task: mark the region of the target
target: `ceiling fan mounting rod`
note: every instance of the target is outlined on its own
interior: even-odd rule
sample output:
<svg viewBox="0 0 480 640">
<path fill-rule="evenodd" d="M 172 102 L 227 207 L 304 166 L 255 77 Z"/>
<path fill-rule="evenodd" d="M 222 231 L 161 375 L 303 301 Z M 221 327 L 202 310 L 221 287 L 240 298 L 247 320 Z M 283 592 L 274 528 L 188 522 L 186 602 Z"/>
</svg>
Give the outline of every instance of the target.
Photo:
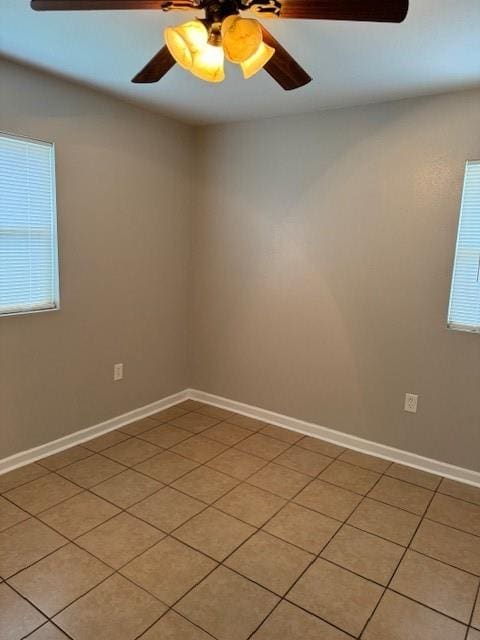
<svg viewBox="0 0 480 640">
<path fill-rule="evenodd" d="M 204 0 L 201 5 L 201 8 L 205 10 L 205 17 L 207 22 L 211 24 L 220 23 L 228 16 L 238 14 L 241 7 L 239 2 L 236 0 Z"/>
</svg>

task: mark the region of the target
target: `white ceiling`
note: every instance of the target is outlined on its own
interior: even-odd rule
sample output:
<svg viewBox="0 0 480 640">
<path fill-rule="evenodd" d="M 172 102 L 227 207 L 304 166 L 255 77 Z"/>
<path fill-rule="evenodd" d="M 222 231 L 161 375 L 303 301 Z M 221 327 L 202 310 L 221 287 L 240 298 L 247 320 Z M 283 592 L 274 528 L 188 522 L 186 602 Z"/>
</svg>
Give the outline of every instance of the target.
<svg viewBox="0 0 480 640">
<path fill-rule="evenodd" d="M 411 0 L 408 19 L 400 25 L 319 21 L 269 20 L 265 25 L 315 79 L 308 86 L 292 92 L 285 92 L 263 71 L 247 82 L 242 79 L 237 66 L 226 63 L 227 80 L 219 85 L 206 84 L 177 66 L 159 83 L 150 85 L 134 85 L 129 81 L 163 44 L 163 30 L 166 25 L 183 22 L 189 14 L 152 11 L 38 13 L 30 9 L 28 0 L 0 0 L 0 54 L 41 67 L 70 78 L 81 81 L 189 122 L 208 123 L 314 111 L 324 108 L 353 105 L 480 85 L 480 0 Z"/>
</svg>

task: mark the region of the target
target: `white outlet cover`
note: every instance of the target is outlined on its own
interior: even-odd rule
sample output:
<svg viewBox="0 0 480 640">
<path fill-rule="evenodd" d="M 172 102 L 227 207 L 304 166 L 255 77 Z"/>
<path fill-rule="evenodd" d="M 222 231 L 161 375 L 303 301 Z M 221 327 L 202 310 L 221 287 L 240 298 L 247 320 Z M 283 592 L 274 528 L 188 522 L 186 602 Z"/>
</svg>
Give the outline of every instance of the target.
<svg viewBox="0 0 480 640">
<path fill-rule="evenodd" d="M 117 381 L 123 379 L 123 363 L 118 363 L 114 365 L 114 381 Z"/>
<path fill-rule="evenodd" d="M 415 413 L 417 412 L 418 399 L 418 395 L 410 393 L 406 393 L 405 398 L 404 409 L 406 412 Z"/>
</svg>

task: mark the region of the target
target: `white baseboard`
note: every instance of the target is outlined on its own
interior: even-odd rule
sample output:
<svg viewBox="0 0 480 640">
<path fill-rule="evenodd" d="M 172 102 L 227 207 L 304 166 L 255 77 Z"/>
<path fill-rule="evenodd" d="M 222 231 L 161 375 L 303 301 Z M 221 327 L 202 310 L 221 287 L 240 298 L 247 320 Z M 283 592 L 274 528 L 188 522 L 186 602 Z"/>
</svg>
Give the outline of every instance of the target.
<svg viewBox="0 0 480 640">
<path fill-rule="evenodd" d="M 146 417 L 152 414 L 189 398 L 188 390 L 184 390 L 152 403 L 115 417 L 93 426 L 85 428 L 63 437 L 28 450 L 17 453 L 0 461 L 0 474 L 4 473 L 59 452 L 125 425 L 136 420 Z"/>
<path fill-rule="evenodd" d="M 246 404 L 194 389 L 186 389 L 175 394 L 108 420 L 31 449 L 13 455 L 0 461 L 0 474 L 61 451 L 118 428 L 187 399 L 192 399 L 206 403 L 298 432 L 325 440 L 332 443 L 431 473 L 469 484 L 480 487 L 480 472 L 463 468 L 374 442 L 355 436 Z"/>
<path fill-rule="evenodd" d="M 480 472 L 460 467 L 381 444 L 315 424 L 311 423 L 246 404 L 190 388 L 187 392 L 189 398 L 214 405 L 218 407 L 251 417 L 307 435 L 319 438 L 335 444 L 434 474 L 476 486 L 480 486 Z"/>
</svg>

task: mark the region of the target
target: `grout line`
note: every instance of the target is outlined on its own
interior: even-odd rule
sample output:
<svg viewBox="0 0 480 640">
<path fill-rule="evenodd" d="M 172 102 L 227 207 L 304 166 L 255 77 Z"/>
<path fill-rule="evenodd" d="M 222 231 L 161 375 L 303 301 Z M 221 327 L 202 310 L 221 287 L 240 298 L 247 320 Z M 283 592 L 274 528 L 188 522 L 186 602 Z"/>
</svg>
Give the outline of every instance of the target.
<svg viewBox="0 0 480 640">
<path fill-rule="evenodd" d="M 136 559 L 137 558 L 144 553 L 149 549 L 150 549 L 157 544 L 167 537 L 172 537 L 173 539 L 177 539 L 173 534 L 179 529 L 189 522 L 192 519 L 201 513 L 202 513 L 208 508 L 214 508 L 218 509 L 219 508 L 215 506 L 215 502 L 219 502 L 217 501 L 219 500 L 230 493 L 230 491 L 232 491 L 242 483 L 247 484 L 250 486 L 257 486 L 252 484 L 248 482 L 248 479 L 252 477 L 254 475 L 259 471 L 267 466 L 272 463 L 274 463 L 277 458 L 288 451 L 288 450 L 292 448 L 292 447 L 299 446 L 298 441 L 291 443 L 286 443 L 278 438 L 272 437 L 267 434 L 262 433 L 262 428 L 257 431 L 252 431 L 241 440 L 233 445 L 224 445 L 228 448 L 225 449 L 225 451 L 232 449 L 235 449 L 237 444 L 238 444 L 244 440 L 247 439 L 253 435 L 257 434 L 255 433 L 260 433 L 266 437 L 273 439 L 271 440 L 276 440 L 284 443 L 285 444 L 289 444 L 289 445 L 285 450 L 281 452 L 276 456 L 270 460 L 264 461 L 265 463 L 262 467 L 258 469 L 251 474 L 249 475 L 244 479 L 240 479 L 233 476 L 231 476 L 227 473 L 221 472 L 235 480 L 237 483 L 237 485 L 229 491 L 227 492 L 222 496 L 215 501 L 210 503 L 207 503 L 202 500 L 200 501 L 203 502 L 205 504 L 205 508 L 203 509 L 199 512 L 195 514 L 188 519 L 180 525 L 174 529 L 169 533 L 167 533 L 161 530 L 160 528 L 153 525 L 154 527 L 155 528 L 163 534 L 167 534 L 162 539 L 156 542 L 152 545 L 135 556 Z M 256 487 L 263 491 L 267 491 L 266 492 L 271 494 L 272 495 L 276 495 L 274 496 L 279 497 L 283 500 L 285 500 L 285 502 L 279 509 L 274 512 L 270 518 L 259 527 L 258 527 L 254 525 L 255 531 L 247 538 L 237 546 L 235 548 L 227 557 L 214 567 L 214 569 L 201 579 L 200 582 L 197 583 L 197 585 L 195 585 L 188 591 L 179 598 L 174 604 L 173 606 L 166 610 L 174 609 L 173 608 L 181 598 L 185 597 L 189 591 L 202 582 L 203 580 L 220 566 L 224 566 L 224 564 L 223 563 L 239 548 L 247 542 L 248 540 L 259 532 L 266 532 L 264 530 L 265 525 L 267 525 L 279 512 L 280 511 L 286 506 L 290 503 L 296 504 L 298 503 L 294 503 L 294 500 L 299 494 L 300 493 L 313 482 L 321 478 L 318 477 L 322 474 L 320 473 L 322 473 L 336 461 L 341 454 L 342 456 L 343 451 L 341 452 L 340 452 L 336 458 L 332 458 L 331 460 L 325 468 L 323 469 L 315 476 L 314 477 L 308 476 L 309 478 L 309 482 L 303 487 L 295 494 L 291 498 L 287 499 L 284 498 L 272 492 L 267 489 L 265 489 L 262 487 Z M 143 498 L 129 506 L 125 508 L 120 508 L 120 511 L 116 514 L 110 518 L 109 518 L 101 523 L 97 525 L 91 529 L 84 533 L 80 534 L 80 536 L 77 536 L 77 538 L 73 540 L 66 538 L 67 540 L 67 542 L 63 545 L 57 549 L 56 549 L 52 552 L 48 554 L 39 560 L 35 562 L 28 566 L 31 566 L 37 562 L 39 562 L 44 558 L 49 556 L 47 555 L 50 555 L 61 548 L 62 548 L 67 545 L 65 544 L 72 543 L 77 545 L 75 546 L 79 546 L 82 550 L 88 552 L 86 553 L 90 553 L 87 551 L 82 547 L 75 542 L 75 540 L 89 532 L 92 531 L 98 527 L 100 527 L 101 526 L 121 513 L 125 512 L 128 513 L 127 509 L 129 509 L 136 504 L 151 497 L 157 493 L 158 493 L 164 489 L 166 487 L 171 487 L 171 485 L 190 473 L 191 473 L 196 470 L 203 466 L 204 467 L 208 467 L 206 468 L 212 469 L 212 467 L 209 467 L 208 463 L 210 462 L 217 457 L 223 454 L 219 454 L 216 456 L 204 462 L 199 464 L 198 466 L 191 470 L 189 470 L 177 478 L 168 483 L 161 483 L 165 486 L 160 487 L 159 489 L 148 496 L 143 497 Z M 344 521 L 338 520 L 327 515 L 317 511 L 314 509 L 308 508 L 310 507 L 306 507 L 303 505 L 299 505 L 303 508 L 305 508 L 308 510 L 321 515 L 324 517 L 327 517 L 334 521 L 339 523 L 340 524 L 339 529 L 332 534 L 329 539 L 323 546 L 321 550 L 316 554 L 313 554 L 313 558 L 312 561 L 306 568 L 293 584 L 291 585 L 289 589 L 283 597 L 280 597 L 280 599 L 278 603 L 272 610 L 265 619 L 267 619 L 280 603 L 284 600 L 286 600 L 286 596 L 291 590 L 295 585 L 301 578 L 304 574 L 320 556 L 320 555 L 326 547 L 337 534 L 344 526 L 350 526 L 358 529 L 358 527 L 355 527 L 355 526 L 348 523 L 347 525 L 347 521 L 350 516 L 345 520 Z M 412 543 L 417 532 L 424 519 L 429 519 L 424 517 L 427 511 L 428 506 L 424 513 L 423 516 L 418 516 L 418 514 L 412 514 L 413 515 L 417 515 L 420 519 L 418 524 L 413 535 L 412 536 L 410 542 L 406 548 L 405 549 L 403 555 L 402 553 L 402 557 L 398 563 L 396 569 L 392 575 L 388 584 L 387 587 L 384 587 L 384 585 L 380 585 L 384 588 L 384 593 L 385 593 L 393 579 L 394 576 L 398 570 L 398 568 L 400 565 L 407 552 L 410 548 L 411 543 Z M 114 477 L 115 477 L 121 473 L 123 473 L 127 468 L 137 472 L 149 478 L 151 478 L 152 477 L 147 474 L 145 474 L 140 471 L 139 471 L 132 465 L 128 465 L 130 466 L 127 466 L 118 473 L 119 474 L 114 474 L 114 475 L 107 478 L 89 488 L 82 487 L 79 485 L 75 485 L 78 486 L 83 491 L 87 491 L 91 493 L 93 494 L 91 495 L 97 495 L 90 489 L 92 489 L 96 486 L 97 486 L 103 482 L 104 482 Z M 158 447 L 158 445 L 154 445 L 157 446 L 160 450 L 148 458 L 143 461 L 135 464 L 140 464 L 145 461 L 164 451 L 169 451 L 177 444 L 175 444 L 170 447 L 166 448 L 164 448 Z M 392 476 L 388 476 L 386 472 L 390 469 L 391 465 L 389 465 L 385 470 L 385 471 L 379 474 L 379 476 L 376 481 L 372 488 L 369 490 L 372 491 L 373 489 L 383 476 L 386 476 L 390 478 Z M 28 484 L 28 482 L 33 482 L 38 479 L 45 476 L 49 473 L 56 473 L 57 470 L 55 470 L 51 471 L 47 469 L 45 474 L 43 474 L 37 478 L 34 478 L 34 479 L 20 485 L 16 485 L 19 486 L 23 486 L 24 484 Z M 126 563 L 121 567 L 120 566 L 118 570 L 112 568 L 114 572 L 105 578 L 105 580 L 114 575 L 117 573 L 120 575 L 124 575 L 119 573 L 119 570 L 125 566 L 127 564 L 133 560 L 134 558 L 132 558 Z M 221 420 L 213 425 L 206 427 L 206 429 L 209 429 L 213 427 L 213 426 L 217 426 L 219 424 L 224 424 L 222 423 L 228 422 L 228 418 Z M 430 499 L 429 503 L 428 507 L 430 505 L 431 502 L 437 493 L 442 493 L 438 491 L 438 490 L 440 486 L 440 484 L 439 484 L 433 493 Z M 187 544 L 182 541 L 180 541 L 181 543 L 186 545 L 187 546 L 195 550 L 196 552 L 201 553 L 207 557 L 211 557 L 209 556 L 203 552 L 198 550 L 193 547 L 190 547 L 191 546 Z M 369 621 L 374 614 L 374 613 L 378 607 L 378 606 L 380 602 L 383 598 L 383 594 L 376 606 L 374 611 L 370 617 L 366 624 L 367 624 L 368 624 Z M 202 432 L 194 433 L 190 434 L 192 435 L 188 437 L 183 441 L 185 441 L 196 435 L 200 435 L 203 434 L 203 430 Z M 359 575 L 352 571 L 343 567 L 340 565 L 336 565 L 337 564 L 332 562 L 331 563 L 331 564 L 335 564 L 336 566 L 339 566 L 343 569 L 350 572 L 351 573 L 355 575 Z M 362 500 L 356 508 L 361 505 L 366 498 L 368 496 L 363 495 L 364 494 L 360 494 L 358 495 L 362 495 Z M 411 514 L 411 512 L 408 511 L 400 508 L 395 505 L 388 505 L 394 508 L 396 508 Z M 273 534 L 271 534 L 268 532 L 267 531 L 268 535 L 273 535 L 273 537 L 274 537 L 283 541 L 283 542 L 287 542 L 289 544 L 293 544 L 287 541 L 282 540 L 284 539 L 279 538 Z M 42 521 L 34 515 L 33 518 L 38 520 L 43 524 L 46 526 L 50 526 L 46 523 L 43 523 L 43 521 Z M 230 571 L 234 571 L 232 572 L 239 574 L 237 575 L 242 575 L 242 574 L 234 570 L 229 567 L 227 567 Z M 318 452 L 312 451 L 303 447 L 299 447 L 302 449 L 306 451 L 309 451 L 313 453 L 317 453 Z M 168 422 L 166 423 L 161 423 L 161 424 L 154 427 L 152 428 L 155 429 L 159 427 L 157 426 L 162 426 L 168 424 Z M 473 613 L 475 605 L 475 601 L 472 610 L 472 616 L 471 614 L 470 622 L 472 621 L 473 617 Z M 240 521 L 242 521 L 241 518 L 236 517 L 238 516 L 232 516 L 231 514 L 227 514 L 231 517 L 233 517 Z M 313 613 L 309 611 L 308 613 L 309 613 L 315 617 L 321 619 L 320 617 L 315 614 L 311 614 Z M 204 434 L 204 437 L 208 438 L 208 439 L 213 440 L 216 442 L 219 442 L 213 439 L 214 438 L 209 438 L 207 437 L 209 436 Z M 305 552 L 307 551 L 301 547 L 297 547 L 298 546 L 294 544 L 292 545 L 298 548 L 301 549 Z M 108 500 L 105 501 L 110 502 L 108 503 L 112 504 L 117 508 L 119 508 L 118 505 L 116 505 Z M 19 572 L 24 570 L 29 567 L 25 567 L 18 572 L 12 575 L 17 575 Z M 476 535 L 474 534 L 469 534 L 469 532 L 466 532 L 462 530 L 457 530 L 464 533 L 466 533 L 470 535 Z M 54 507 L 49 507 L 49 508 L 39 513 L 38 515 L 45 512 L 45 511 L 49 511 L 47 510 Z M 181 456 L 181 457 L 185 457 L 185 458 L 190 460 L 192 459 L 186 458 L 186 456 L 182 456 L 181 455 L 176 453 L 178 452 L 171 452 Z M 101 455 L 101 452 L 92 452 L 92 455 L 96 454 Z M 422 552 L 417 552 L 415 553 L 419 553 L 424 556 L 429 557 L 427 554 L 423 554 Z M 407 596 L 403 596 L 408 598 L 414 602 L 418 602 L 417 601 L 412 599 Z M 94 555 L 94 554 L 89 554 L 91 555 L 98 560 L 102 560 L 98 558 Z M 398 480 L 401 482 L 406 482 L 406 481 L 398 479 L 399 478 L 393 478 Z M 429 605 L 425 605 L 422 603 L 418 603 L 422 605 L 422 606 L 426 606 L 427 608 L 431 608 L 427 606 Z M 407 483 L 410 484 L 413 486 L 419 486 L 421 485 L 416 485 L 413 483 Z M 71 498 L 72 496 L 71 497 L 56 504 L 61 504 L 61 502 L 63 502 Z M 50 528 L 56 532 L 58 534 L 60 533 L 51 527 L 48 528 Z M 457 569 L 457 570 L 464 571 L 463 569 L 459 569 L 458 567 L 453 567 Z M 456 499 L 461 500 L 460 498 L 456 498 L 455 496 L 449 496 Z M 148 593 L 149 593 L 148 590 L 147 590 L 142 587 L 139 588 L 141 588 Z M 86 593 L 82 594 L 82 596 L 78 596 L 80 597 L 76 599 L 78 599 L 84 595 L 87 595 L 85 594 L 89 592 L 87 591 Z M 293 471 L 296 471 L 297 473 L 301 473 L 303 472 L 298 472 L 297 469 L 293 469 Z M 448 525 L 444 525 L 443 523 L 439 523 L 443 526 L 445 526 L 449 527 L 450 526 Z M 10 578 L 6 579 L 6 583 L 8 584 L 8 579 L 9 579 L 14 576 L 10 576 Z M 94 588 L 103 582 L 104 580 L 103 581 L 91 588 Z M 75 462 L 81 462 L 81 460 L 77 461 L 75 461 L 72 463 L 70 464 L 75 464 Z M 358 465 L 356 465 L 352 464 L 350 465 L 354 467 L 358 467 Z M 109 456 L 102 456 L 105 457 L 105 458 L 110 460 L 112 459 L 107 457 Z M 369 581 L 374 583 L 375 584 L 379 584 L 374 581 L 371 580 Z M 330 562 L 330 561 L 324 558 L 321 558 L 324 560 L 328 562 Z M 73 602 L 67 605 L 67 606 L 71 606 L 71 604 L 77 600 L 74 600 Z M 345 464 L 350 464 L 350 463 L 347 462 L 342 460 Z M 344 488 L 343 487 L 339 487 L 339 485 L 332 485 L 340 488 Z M 442 612 L 438 612 L 442 615 L 447 615 Z M 371 535 L 377 535 L 370 532 L 366 532 L 369 533 Z M 245 452 L 242 453 L 247 453 L 247 455 L 252 455 L 252 454 Z M 447 563 L 442 563 L 449 566 L 453 566 L 451 565 L 447 565 L 449 564 Z M 254 582 L 256 581 L 251 580 L 252 583 L 259 584 Z M 63 478 L 64 477 L 60 474 L 56 474 L 58 475 Z M 185 493 L 185 495 L 187 495 L 191 498 L 193 497 Z M 262 585 L 258 585 L 260 586 L 265 589 L 266 588 Z M 262 623 L 263 625 L 264 620 L 263 620 L 259 626 L 261 626 Z M 176 428 L 180 428 L 182 427 L 177 427 L 177 425 L 172 425 L 175 426 Z M 323 455 L 324 457 L 324 454 L 318 453 L 318 456 L 319 455 Z M 332 626 L 330 622 L 326 621 L 326 622 Z M 359 576 L 365 579 L 367 579 L 368 578 L 364 578 L 364 576 Z M 363 634 L 365 627 L 366 629 L 366 625 L 365 626 L 362 632 Z M 251 523 L 245 523 L 248 524 L 251 526 L 252 526 Z M 9 526 L 5 531 L 11 528 Z M 211 558 L 216 562 L 219 562 L 215 560 L 216 559 Z M 474 575 L 478 578 L 479 577 L 475 574 L 471 574 Z M 241 576 L 243 577 L 250 580 L 251 579 L 244 577 L 246 576 Z M 159 619 L 164 615 L 166 614 L 162 614 Z M 158 619 L 157 621 L 153 623 L 153 624 L 157 624 L 155 623 L 158 622 Z M 282 465 L 282 467 L 285 467 L 287 465 Z M 370 469 L 366 469 L 367 471 L 371 471 Z M 179 490 L 173 487 L 171 488 L 173 488 L 178 491 Z M 279 598 L 278 594 L 275 594 L 277 598 L 278 596 Z M 138 437 L 136 436 L 128 436 L 131 437 Z M 456 530 L 454 527 L 450 527 L 451 528 Z M 46 616 L 45 615 L 42 611 L 42 615 Z M 59 612 L 58 612 L 54 615 L 58 615 Z M 382 537 L 380 536 L 375 536 L 380 538 Z M 158 599 L 155 595 L 154 597 L 158 600 Z M 143 434 L 137 434 L 140 436 Z M 359 468 L 363 469 L 365 468 L 361 467 Z M 158 481 L 156 478 L 152 478 L 154 479 Z M 17 487 L 15 487 L 10 488 L 13 489 Z M 80 493 L 79 493 L 75 495 L 80 495 Z M 103 563 L 108 565 L 106 566 L 110 566 L 106 563 Z M 149 594 L 153 596 L 155 594 Z M 437 610 L 433 609 L 431 610 L 435 611 Z M 139 439 L 142 440 L 141 436 Z M 16 526 L 17 525 L 12 525 L 12 527 L 14 526 Z M 145 631 L 145 630 L 141 632 L 144 633 Z M 286 467 L 289 469 L 290 469 L 290 467 Z M 141 520 L 142 520 L 142 518 L 138 518 Z M 152 527 L 151 523 L 147 523 L 151 525 Z M 434 559 L 438 561 L 440 560 L 436 559 Z M 21 597 L 25 599 L 27 599 L 23 597 L 23 596 Z M 467 634 L 468 632 L 468 627 L 467 629 Z M 255 630 L 253 633 L 254 633 L 257 631 Z M 241 426 L 239 425 L 234 425 L 237 426 Z M 226 443 L 222 443 L 220 444 L 224 444 Z M 71 465 L 67 465 L 65 466 L 69 466 Z M 64 468 L 66 467 L 62 467 L 62 469 Z M 334 483 L 330 483 L 328 484 L 332 484 Z M 58 505 L 54 505 L 52 506 L 56 506 Z M 139 516 L 135 516 L 133 517 L 137 517 Z M 466 572 L 464 573 L 468 573 L 470 572 Z M 218 473 L 218 470 L 214 470 L 217 471 Z M 323 479 L 320 480 L 324 481 Z M 6 490 L 9 491 L 10 489 Z M 197 499 L 196 497 L 193 498 Z M 10 499 L 9 501 L 12 502 Z M 18 508 L 18 505 L 14 505 L 17 506 Z M 270 591 L 269 589 L 266 590 Z M 454 618 L 451 619 L 455 620 Z M 240 451 L 242 450 L 240 449 L 239 449 Z M 222 510 L 220 509 L 219 509 L 220 511 Z M 124 578 L 126 577 L 124 576 L 123 576 Z M 10 587 L 12 586 L 10 585 L 9 585 Z M 459 621 L 457 620 L 456 620 L 457 622 Z M 130 434 L 125 434 L 128 435 Z M 97 436 L 100 437 L 102 436 Z M 115 446 L 117 445 L 112 445 Z M 89 457 L 91 456 L 86 456 Z M 72 483 L 75 484 L 77 483 Z M 185 492 L 180 492 L 183 493 Z M 351 492 L 354 493 L 356 492 Z M 373 498 L 368 498 L 371 499 Z M 380 502 L 382 501 L 377 501 Z M 467 502 L 469 501 L 464 501 Z M 387 504 L 389 503 L 384 503 Z M 21 523 L 16 523 L 19 524 Z M 59 534 L 62 535 L 64 534 Z M 391 542 L 393 541 L 388 541 Z M 312 552 L 307 552 L 310 553 Z M 298 606 L 300 605 L 295 605 Z M 451 616 L 446 616 L 449 617 Z M 258 626 L 257 629 L 259 628 Z M 185 413 L 184 415 L 186 415 Z M 152 444 L 154 444 L 153 442 Z M 222 453 L 224 453 L 223 451 Z M 56 455 L 55 453 L 54 455 Z M 86 459 L 85 457 L 84 459 Z M 41 464 L 40 466 L 42 466 Z M 374 473 L 376 473 L 375 471 Z M 305 473 L 304 475 L 306 475 Z M 423 488 L 425 488 L 424 486 Z M 344 490 L 346 490 L 345 488 Z M 443 493 L 442 495 L 444 495 Z M 6 497 L 5 495 L 4 497 Z M 8 500 L 8 498 L 6 499 Z M 104 499 L 103 497 L 102 499 Z M 15 504 L 14 502 L 13 504 Z M 473 502 L 472 504 L 474 504 Z M 131 513 L 130 515 L 132 515 Z M 401 546 L 403 546 L 402 544 Z M 102 562 L 104 562 L 103 560 Z M 164 602 L 163 604 L 165 604 Z M 302 608 L 301 606 L 300 608 Z M 167 613 L 166 611 L 165 613 Z M 179 615 L 181 615 L 180 613 Z M 126 440 L 125 441 L 126 443 Z M 355 509 L 354 510 L 355 512 Z"/>
<path fill-rule="evenodd" d="M 225 561 L 229 559 L 239 548 L 245 544 L 255 535 L 260 531 L 261 531 L 261 528 L 277 515 L 279 511 L 285 507 L 288 502 L 288 501 L 283 505 L 271 515 L 271 517 L 267 519 L 268 520 L 262 524 L 261 527 L 256 527 L 255 525 L 251 525 L 250 523 L 245 523 L 249 525 L 254 527 L 254 530 L 250 536 L 249 536 L 244 540 L 237 546 L 219 563 L 217 565 L 214 569 L 205 576 L 204 576 L 200 582 L 195 585 L 181 596 L 172 606 L 172 610 L 178 602 L 182 599 L 188 595 L 193 588 L 208 578 L 208 576 L 212 574 L 218 567 L 222 566 L 226 569 L 238 575 L 244 579 L 251 580 L 249 581 L 268 591 L 274 595 L 275 597 L 280 598 L 279 601 L 275 607 L 270 611 L 269 612 L 265 619 L 263 619 L 259 626 L 270 616 L 272 612 L 284 598 L 264 586 L 257 583 L 249 578 L 248 578 L 234 569 L 225 565 Z M 312 553 L 313 557 L 312 562 L 308 565 L 306 569 L 308 569 L 315 560 L 315 556 Z M 177 528 L 178 529 L 188 522 L 190 520 L 194 518 L 196 516 L 192 516 L 192 518 L 191 518 Z M 205 555 L 207 555 L 195 548 L 191 547 L 192 548 L 196 551 Z M 285 452 L 283 451 L 279 453 L 277 457 L 281 455 Z M 294 445 L 292 445 L 286 449 L 284 450 L 286 451 Z M 294 495 L 298 495 L 299 492 L 303 490 L 303 488 L 298 492 Z M 235 517 L 230 514 L 226 514 L 231 517 Z M 170 533 L 173 533 L 177 530 L 175 529 Z M 182 542 L 183 544 L 187 544 L 187 546 L 191 546 L 186 543 Z M 258 627 L 253 632 L 254 634 L 258 628 Z M 210 506 L 214 507 L 215 503 L 212 503 L 214 504 Z M 270 462 L 268 462 L 263 466 L 265 466 Z M 228 493 L 224 495 L 229 495 L 227 494 L 231 492 L 226 492 Z M 200 514 L 196 514 L 194 515 L 198 515 Z M 334 534 L 332 534 L 332 538 Z M 282 542 L 286 542 L 284 541 L 282 540 Z M 230 490 L 233 491 L 234 489 Z"/>
<path fill-rule="evenodd" d="M 478 585 L 476 595 L 473 602 L 473 605 L 469 620 L 467 624 L 467 629 L 466 633 L 465 640 L 468 640 L 469 631 L 470 629 L 474 629 L 473 624 L 473 619 L 477 603 L 478 601 L 478 606 L 480 610 L 480 580 Z"/>
<path fill-rule="evenodd" d="M 397 589 L 390 587 L 388 590 L 410 601 L 420 605 L 425 608 L 433 612 L 449 619 L 463 626 L 467 626 L 467 633 L 469 624 L 469 623 L 456 618 L 449 614 L 434 608 L 434 607 L 418 600 L 407 594 L 397 590 Z"/>
<path fill-rule="evenodd" d="M 137 584 L 131 580 L 126 576 L 120 573 L 120 569 L 122 568 L 147 551 L 149 549 L 145 549 L 138 554 L 133 558 L 130 559 L 130 560 L 117 570 L 112 567 L 99 558 L 82 547 L 78 544 L 76 542 L 77 539 L 99 527 L 124 512 L 129 512 L 125 509 L 120 509 L 120 511 L 104 521 L 103 521 L 91 529 L 81 534 L 75 538 L 69 538 L 52 527 L 51 527 L 46 523 L 45 523 L 34 515 L 32 515 L 33 519 L 35 519 L 47 526 L 54 531 L 59 535 L 60 535 L 66 539 L 66 543 L 60 547 L 47 554 L 38 560 L 23 568 L 14 574 L 10 576 L 9 577 L 6 581 L 9 585 L 8 580 L 12 578 L 23 571 L 29 568 L 35 564 L 39 562 L 45 558 L 51 555 L 60 549 L 68 545 L 69 544 L 74 544 L 81 549 L 90 555 L 91 555 L 96 559 L 104 563 L 108 567 L 113 569 L 113 572 L 103 580 L 99 583 L 95 585 L 80 596 L 68 604 L 62 609 L 54 614 L 55 616 L 68 607 L 95 588 L 101 584 L 106 580 L 116 574 L 118 574 L 122 576 L 134 584 Z M 92 495 L 96 495 L 91 491 L 89 490 L 97 486 L 103 482 L 119 475 L 124 472 L 127 468 L 129 469 L 133 469 L 133 467 L 127 467 L 118 473 L 113 475 L 106 479 L 101 481 L 95 485 L 87 489 L 88 488 L 81 487 L 81 485 L 77 485 L 76 483 L 72 483 L 74 484 L 83 490 L 73 496 L 71 496 L 52 506 L 39 513 L 38 515 L 47 511 L 51 508 L 55 507 L 59 504 L 65 502 L 71 498 L 81 494 L 81 493 L 86 491 L 87 492 L 92 493 Z M 204 511 L 212 505 L 205 503 L 204 504 L 206 505 L 204 509 L 197 513 L 192 516 L 186 521 L 170 532 L 171 533 L 185 524 L 190 520 Z M 169 537 L 170 534 L 160 529 L 154 525 L 153 526 L 164 535 L 164 537 L 157 541 L 152 545 L 148 548 L 150 549 L 151 548 L 160 542 L 167 537 Z M 151 496 L 154 495 L 160 491 L 167 486 L 171 486 L 169 485 L 165 484 L 165 486 L 160 488 L 160 489 L 149 496 L 147 496 L 134 503 L 128 507 L 128 509 Z M 155 595 L 150 593 L 150 592 L 139 585 L 136 585 L 154 597 L 158 600 L 159 600 Z M 189 470 L 184 474 L 178 478 L 171 482 L 176 482 L 177 480 L 191 472 L 193 470 Z M 219 566 L 218 561 L 214 560 L 217 564 L 216 565 L 212 571 L 216 569 Z M 141 518 L 138 518 L 151 526 L 152 526 L 152 523 L 145 521 Z M 119 508 L 118 506 L 111 502 L 107 500 L 105 500 L 117 508 Z M 201 466 L 207 466 L 204 464 L 199 464 L 199 466 L 195 468 L 197 469 Z M 189 439 L 194 436 L 200 434 L 191 434 L 193 435 L 188 438 L 185 440 Z M 190 498 L 193 497 L 188 494 L 183 494 Z M 168 607 L 168 605 L 162 601 L 160 600 L 164 605 Z M 207 577 L 208 576 L 204 576 L 200 582 Z M 48 473 L 56 473 L 55 471 L 51 471 Z M 128 514 L 133 517 L 137 517 L 132 514 Z M 41 612 L 43 616 L 47 615 L 43 612 Z M 105 458 L 110 460 L 111 459 L 105 456 L 104 455 Z M 194 550 L 198 552 L 203 553 L 196 549 Z M 22 598 L 28 601 L 23 595 Z M 241 482 L 241 481 L 236 485 L 237 487 Z M 255 530 L 252 535 L 257 532 Z M 49 621 L 52 618 L 48 617 Z M 64 477 L 62 476 L 58 476 L 62 478 Z M 184 544 L 186 544 L 180 541 L 178 541 Z M 173 445 L 171 446 L 175 446 L 177 445 Z M 145 477 L 149 477 L 151 476 L 147 476 Z M 74 463 L 71 464 L 75 464 L 75 461 Z M 115 446 L 117 445 L 112 445 Z M 153 454 L 156 455 L 158 454 Z M 139 464 L 141 463 L 136 463 Z M 69 466 L 71 465 L 66 465 Z M 16 525 L 11 525 L 14 526 Z M 202 554 L 205 555 L 207 554 Z"/>
<path fill-rule="evenodd" d="M 406 547 L 400 559 L 385 588 L 384 592 L 380 598 L 370 616 L 366 622 L 359 636 L 361 638 L 380 605 L 389 589 L 392 582 L 399 568 L 407 554 L 410 548 L 410 546 L 416 535 L 423 521 L 423 517 L 421 517 L 415 529 L 415 530 L 411 536 L 410 541 Z M 426 509 L 425 514 L 434 497 L 436 492 L 433 492 Z"/>
</svg>

